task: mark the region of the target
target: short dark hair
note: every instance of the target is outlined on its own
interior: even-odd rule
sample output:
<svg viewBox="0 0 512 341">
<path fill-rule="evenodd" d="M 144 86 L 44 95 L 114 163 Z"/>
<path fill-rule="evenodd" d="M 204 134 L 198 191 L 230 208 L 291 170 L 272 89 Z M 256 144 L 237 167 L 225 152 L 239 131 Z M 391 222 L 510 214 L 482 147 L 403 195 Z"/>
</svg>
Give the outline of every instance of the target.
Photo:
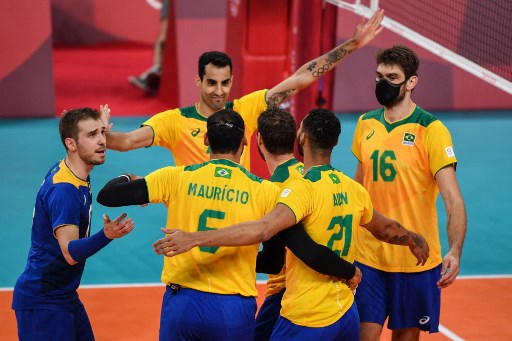
<svg viewBox="0 0 512 341">
<path fill-rule="evenodd" d="M 336 146 L 341 130 L 341 125 L 339 120 L 334 113 L 325 109 L 317 108 L 311 110 L 303 120 L 302 125 L 302 130 L 308 135 L 312 148 L 315 149 L 329 150 Z"/>
<path fill-rule="evenodd" d="M 205 69 L 206 65 L 211 64 L 217 67 L 221 68 L 229 66 L 231 73 L 232 69 L 232 62 L 230 57 L 226 54 L 222 52 L 216 51 L 211 51 L 203 53 L 199 58 L 198 63 L 198 75 L 202 82 L 205 73 Z"/>
<path fill-rule="evenodd" d="M 403 71 L 405 75 L 405 79 L 408 79 L 412 76 L 417 76 L 417 72 L 419 67 L 419 60 L 417 56 L 413 50 L 405 46 L 401 45 L 396 45 L 390 48 L 378 51 L 376 57 L 376 61 L 377 65 L 381 64 L 390 65 L 396 65 Z"/>
<path fill-rule="evenodd" d="M 240 114 L 230 109 L 221 109 L 207 118 L 207 135 L 211 151 L 214 153 L 219 153 L 234 154 L 238 151 L 245 133 L 245 124 Z"/>
<path fill-rule="evenodd" d="M 270 108 L 262 112 L 257 121 L 258 126 L 258 130 L 263 140 L 263 142 L 266 148 L 271 154 L 278 155 L 293 153 L 295 140 L 296 140 L 296 123 L 294 117 L 288 112 L 278 107 L 276 108 Z"/>
<path fill-rule="evenodd" d="M 63 113 L 59 123 L 59 130 L 61 141 L 66 148 L 65 141 L 66 138 L 72 138 L 77 142 L 79 135 L 78 122 L 90 119 L 95 120 L 100 120 L 102 115 L 96 110 L 91 108 L 85 107 L 81 108 L 72 109 Z"/>
</svg>

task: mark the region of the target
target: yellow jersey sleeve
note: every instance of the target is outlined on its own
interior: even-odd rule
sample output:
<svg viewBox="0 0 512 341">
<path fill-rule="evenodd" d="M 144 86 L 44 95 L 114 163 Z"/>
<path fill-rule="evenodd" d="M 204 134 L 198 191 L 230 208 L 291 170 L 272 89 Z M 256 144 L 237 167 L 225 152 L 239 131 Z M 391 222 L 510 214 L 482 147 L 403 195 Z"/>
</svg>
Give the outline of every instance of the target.
<svg viewBox="0 0 512 341">
<path fill-rule="evenodd" d="M 158 203 L 163 202 L 167 207 L 177 195 L 177 191 L 180 178 L 183 172 L 183 167 L 173 167 L 169 166 L 157 170 L 147 175 L 145 178 L 148 189 L 149 199 L 150 203 Z"/>
<path fill-rule="evenodd" d="M 447 128 L 443 125 L 441 121 L 435 121 L 427 127 L 425 135 L 425 144 L 429 157 L 431 174 L 435 176 L 438 171 L 445 166 L 453 164 L 455 166 L 457 162 L 456 158 L 450 133 Z"/>
<path fill-rule="evenodd" d="M 181 137 L 183 130 L 182 122 L 181 122 L 179 109 L 172 109 L 156 114 L 142 124 L 144 126 L 148 126 L 153 129 L 154 135 L 152 146 L 162 146 L 172 151 L 172 150 Z"/>
</svg>

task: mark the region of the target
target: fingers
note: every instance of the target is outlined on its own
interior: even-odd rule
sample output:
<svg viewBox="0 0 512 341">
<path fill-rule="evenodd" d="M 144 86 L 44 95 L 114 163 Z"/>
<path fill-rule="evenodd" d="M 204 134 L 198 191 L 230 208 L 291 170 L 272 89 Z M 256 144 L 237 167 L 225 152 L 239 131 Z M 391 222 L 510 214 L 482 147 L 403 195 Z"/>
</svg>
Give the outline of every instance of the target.
<svg viewBox="0 0 512 341">
<path fill-rule="evenodd" d="M 119 224 L 119 222 L 123 220 L 127 215 L 128 214 L 124 213 L 122 214 L 113 221 L 114 223 Z"/>
<path fill-rule="evenodd" d="M 110 222 L 110 219 L 108 215 L 107 214 L 103 214 L 104 225 L 105 224 L 107 223 Z"/>
</svg>

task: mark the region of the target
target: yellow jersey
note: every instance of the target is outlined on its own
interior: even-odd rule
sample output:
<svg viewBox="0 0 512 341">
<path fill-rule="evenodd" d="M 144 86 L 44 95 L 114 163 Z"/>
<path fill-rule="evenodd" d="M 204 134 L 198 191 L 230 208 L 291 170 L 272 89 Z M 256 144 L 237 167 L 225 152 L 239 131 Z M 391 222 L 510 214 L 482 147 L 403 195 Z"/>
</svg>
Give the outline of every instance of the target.
<svg viewBox="0 0 512 341">
<path fill-rule="evenodd" d="M 274 183 L 275 183 L 281 188 L 283 187 L 285 182 L 289 180 L 302 177 L 304 173 L 304 168 L 303 163 L 294 158 L 292 158 L 287 161 L 277 166 L 274 172 L 269 180 Z M 268 274 L 267 288 L 265 293 L 265 297 L 276 294 L 282 291 L 285 287 L 285 273 L 286 267 L 285 264 L 279 274 L 276 275 Z"/>
<path fill-rule="evenodd" d="M 277 202 L 288 206 L 295 213 L 296 223 L 301 222 L 307 232 L 316 243 L 326 246 L 338 254 L 347 261 L 353 263 L 355 252 L 355 242 L 359 225 L 364 225 L 370 222 L 373 216 L 373 207 L 368 192 L 359 184 L 331 166 L 329 164 L 313 167 L 302 178 L 288 181 L 281 193 Z M 354 301 L 354 295 L 348 286 L 334 277 L 323 275 L 310 268 L 290 252 L 286 253 L 286 289 L 282 301 L 281 315 L 295 324 L 310 327 L 325 327 L 337 321 L 350 308 Z"/>
<path fill-rule="evenodd" d="M 394 272 L 418 272 L 434 268 L 442 262 L 436 207 L 438 191 L 435 175 L 440 169 L 448 165 L 456 165 L 456 159 L 450 134 L 448 130 L 438 119 L 416 105 L 414 109 L 406 118 L 390 124 L 386 119 L 383 108 L 362 115 L 359 119 L 354 136 L 352 152 L 361 163 L 364 176 L 364 186 L 369 192 L 376 210 L 389 217 L 398 221 L 405 227 L 423 235 L 429 244 L 430 256 L 425 266 L 420 267 L 416 266 L 417 260 L 406 247 L 384 243 L 376 239 L 366 229 L 360 229 L 357 241 L 356 260 L 367 265 L 383 271 Z"/>
<path fill-rule="evenodd" d="M 225 159 L 217 159 L 198 165 L 175 167 L 165 167 L 145 176 L 148 188 L 150 203 L 164 202 L 168 209 L 166 228 L 178 228 L 187 232 L 203 231 L 221 228 L 244 221 L 259 219 L 274 207 L 279 191 L 279 187 L 252 174 L 236 163 Z M 255 267 L 259 244 L 240 247 L 198 247 L 174 257 L 165 257 L 161 280 L 166 284 L 172 283 L 204 292 L 223 294 L 239 294 L 245 296 L 257 296 Z"/>
<path fill-rule="evenodd" d="M 207 117 L 202 116 L 197 110 L 196 106 L 190 106 L 190 107 L 168 110 L 155 115 L 142 124 L 145 126 L 150 126 L 153 130 L 154 134 L 154 138 L 151 146 L 161 146 L 170 150 L 173 155 L 175 164 L 177 166 L 197 164 L 209 161 L 209 147 L 204 145 L 204 135 L 207 129 L 206 125 L 207 121 Z M 247 95 L 228 103 L 224 106 L 239 113 L 243 118 L 245 125 L 245 132 L 248 144 L 242 155 L 240 164 L 247 169 L 250 169 L 250 149 L 251 137 L 257 126 L 257 120 L 262 111 L 267 110 L 267 104 L 265 98 L 266 90 L 260 90 Z"/>
</svg>

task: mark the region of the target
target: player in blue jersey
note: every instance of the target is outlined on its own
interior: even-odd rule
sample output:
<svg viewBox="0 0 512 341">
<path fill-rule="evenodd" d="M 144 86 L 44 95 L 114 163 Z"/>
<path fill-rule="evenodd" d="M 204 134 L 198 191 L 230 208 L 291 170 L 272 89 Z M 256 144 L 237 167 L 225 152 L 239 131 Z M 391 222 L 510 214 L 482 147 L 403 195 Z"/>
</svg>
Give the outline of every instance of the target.
<svg viewBox="0 0 512 341">
<path fill-rule="evenodd" d="M 52 166 L 46 175 L 37 195 L 33 216 L 31 243 L 26 268 L 18 279 L 14 288 L 12 307 L 15 311 L 18 328 L 19 340 L 94 340 L 91 324 L 77 293 L 86 259 L 110 243 L 112 239 L 119 238 L 131 232 L 134 227 L 133 221 L 124 214 L 112 221 L 104 214 L 104 228 L 92 235 L 90 226 L 92 197 L 89 174 L 95 165 L 99 165 L 105 163 L 106 147 L 105 126 L 98 111 L 88 108 L 80 108 L 65 112 L 60 120 L 59 129 L 62 142 L 66 150 L 66 157 Z"/>
</svg>

